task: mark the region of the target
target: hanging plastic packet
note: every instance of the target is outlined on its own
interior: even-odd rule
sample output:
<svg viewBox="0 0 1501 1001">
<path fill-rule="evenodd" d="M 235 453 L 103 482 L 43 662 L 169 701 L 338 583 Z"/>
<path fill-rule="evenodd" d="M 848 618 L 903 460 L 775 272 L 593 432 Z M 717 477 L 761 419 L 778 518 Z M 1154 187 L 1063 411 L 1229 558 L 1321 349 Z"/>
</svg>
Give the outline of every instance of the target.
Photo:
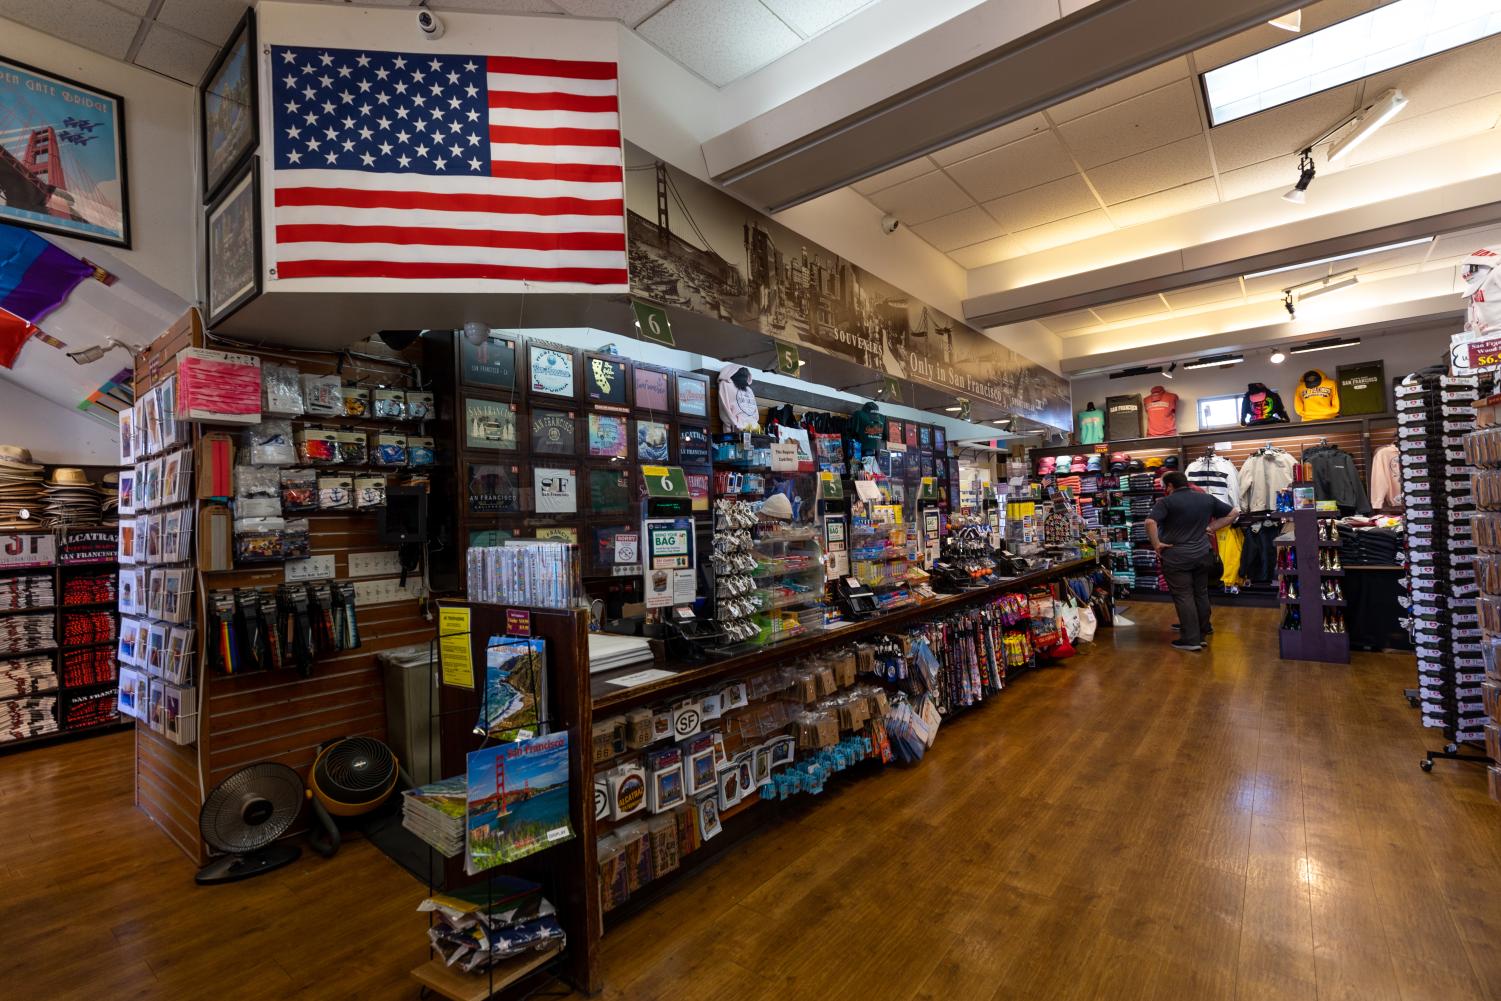
<svg viewBox="0 0 1501 1001">
<path fill-rule="evenodd" d="M 287 559 L 303 559 L 311 556 L 311 546 L 309 522 L 305 519 L 286 520 L 282 540 L 283 555 Z"/>
<path fill-rule="evenodd" d="M 301 512 L 318 510 L 317 477 L 313 471 L 302 469 L 283 469 L 281 473 L 281 498 L 283 512 Z"/>
<path fill-rule="evenodd" d="M 376 418 L 396 420 L 403 420 L 406 416 L 406 395 L 404 391 L 398 389 L 376 388 L 373 393 L 373 414 Z"/>
<path fill-rule="evenodd" d="M 291 465 L 297 461 L 297 455 L 293 440 L 292 422 L 285 420 L 270 420 L 251 427 L 246 432 L 251 463 L 260 466 L 276 466 Z"/>
<path fill-rule="evenodd" d="M 434 438 L 425 436 L 408 436 L 408 464 L 414 467 L 432 466 L 436 462 Z"/>
<path fill-rule="evenodd" d="M 318 510 L 346 510 L 353 508 L 353 481 L 351 477 L 334 475 L 319 475 L 318 480 Z"/>
<path fill-rule="evenodd" d="M 387 481 L 385 476 L 356 476 L 353 481 L 354 505 L 356 509 L 370 509 L 382 507 L 386 504 Z"/>
<path fill-rule="evenodd" d="M 373 436 L 373 464 L 385 466 L 403 466 L 407 464 L 407 437 L 402 434 L 380 433 Z"/>
<path fill-rule="evenodd" d="M 263 409 L 266 413 L 293 416 L 305 414 L 304 392 L 300 372 L 295 367 L 263 362 L 261 369 L 263 393 Z"/>
<path fill-rule="evenodd" d="M 298 431 L 296 437 L 298 461 L 309 464 L 332 464 L 338 460 L 338 433 L 330 429 L 308 427 Z"/>
<path fill-rule="evenodd" d="M 310 415 L 337 415 L 343 412 L 340 379 L 335 375 L 318 376 L 303 374 L 302 383 L 305 412 Z"/>
<path fill-rule="evenodd" d="M 366 432 L 357 431 L 340 431 L 336 433 L 336 452 L 338 465 L 366 465 L 368 456 Z"/>
<path fill-rule="evenodd" d="M 356 386 L 340 386 L 341 412 L 343 416 L 357 418 L 369 417 L 371 408 L 370 390 Z"/>
<path fill-rule="evenodd" d="M 407 419 L 419 421 L 429 419 L 435 416 L 435 398 L 432 392 L 406 391 L 405 396 Z"/>
</svg>

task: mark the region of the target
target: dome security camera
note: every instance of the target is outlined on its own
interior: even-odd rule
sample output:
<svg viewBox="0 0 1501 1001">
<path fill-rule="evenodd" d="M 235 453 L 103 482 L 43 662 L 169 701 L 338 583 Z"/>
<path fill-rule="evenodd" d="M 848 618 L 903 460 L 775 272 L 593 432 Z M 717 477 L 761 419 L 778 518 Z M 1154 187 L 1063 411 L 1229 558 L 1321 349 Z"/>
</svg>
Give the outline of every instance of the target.
<svg viewBox="0 0 1501 1001">
<path fill-rule="evenodd" d="M 888 235 L 893 234 L 898 230 L 901 224 L 899 219 L 892 215 L 886 213 L 881 220 L 881 230 Z"/>
<path fill-rule="evenodd" d="M 428 41 L 435 41 L 443 37 L 445 29 L 443 22 L 431 11 L 423 9 L 417 12 L 417 27 L 424 38 Z"/>
</svg>

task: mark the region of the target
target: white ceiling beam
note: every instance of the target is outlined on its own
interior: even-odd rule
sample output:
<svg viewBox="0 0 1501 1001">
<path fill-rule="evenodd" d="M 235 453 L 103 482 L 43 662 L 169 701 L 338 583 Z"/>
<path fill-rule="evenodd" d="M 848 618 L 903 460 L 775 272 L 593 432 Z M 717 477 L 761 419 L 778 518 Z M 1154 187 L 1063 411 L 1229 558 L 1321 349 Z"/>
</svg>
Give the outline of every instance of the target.
<svg viewBox="0 0 1501 1001">
<path fill-rule="evenodd" d="M 928 32 L 703 144 L 713 178 L 746 201 L 777 211 L 1017 119 L 1245 29 L 1299 6 L 1295 0 L 1100 0 L 1059 21 L 1055 4 L 1041 0 L 990 0 Z"/>
<path fill-rule="evenodd" d="M 972 296 L 964 301 L 966 322 L 980 326 L 992 326 L 1049 316 L 1156 293 L 1176 290 L 1305 261 L 1501 221 L 1501 191 L 1492 175 L 1272 227 L 997 292 Z"/>
</svg>

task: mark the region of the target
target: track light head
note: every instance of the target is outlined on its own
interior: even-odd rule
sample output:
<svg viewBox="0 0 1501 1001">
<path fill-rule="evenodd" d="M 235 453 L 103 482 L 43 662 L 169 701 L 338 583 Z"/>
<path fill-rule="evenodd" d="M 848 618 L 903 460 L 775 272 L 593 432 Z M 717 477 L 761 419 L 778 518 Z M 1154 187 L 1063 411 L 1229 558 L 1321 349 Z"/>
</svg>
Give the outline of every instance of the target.
<svg viewBox="0 0 1501 1001">
<path fill-rule="evenodd" d="M 1296 305 L 1293 294 L 1291 290 L 1284 291 L 1283 305 L 1291 320 L 1296 320 Z"/>
<path fill-rule="evenodd" d="M 1279 349 L 1272 352 L 1269 359 L 1272 364 L 1280 364 L 1284 362 L 1286 358 L 1286 354 Z"/>
<path fill-rule="evenodd" d="M 1294 204 L 1306 204 L 1306 193 L 1309 186 L 1316 175 L 1316 171 L 1311 148 L 1306 148 L 1301 151 L 1299 165 L 1300 175 L 1296 185 L 1282 196 L 1284 200 Z"/>
<path fill-rule="evenodd" d="M 104 344 L 92 346 L 78 351 L 68 352 L 67 356 L 77 364 L 82 365 L 90 364 L 99 360 L 107 353 L 117 348 L 123 348 L 131 353 L 132 357 L 139 353 L 142 349 L 116 339 L 112 337 L 107 337 Z"/>
</svg>

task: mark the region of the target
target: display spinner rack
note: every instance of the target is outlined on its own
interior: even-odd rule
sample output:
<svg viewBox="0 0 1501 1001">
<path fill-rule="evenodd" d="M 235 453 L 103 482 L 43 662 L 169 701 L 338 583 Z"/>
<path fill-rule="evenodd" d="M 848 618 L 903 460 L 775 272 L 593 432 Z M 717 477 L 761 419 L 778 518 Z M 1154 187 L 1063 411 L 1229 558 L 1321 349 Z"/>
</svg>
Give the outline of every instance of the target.
<svg viewBox="0 0 1501 1001">
<path fill-rule="evenodd" d="M 1324 568 L 1325 553 L 1338 551 L 1339 543 L 1320 539 L 1320 520 L 1331 520 L 1335 515 L 1302 509 L 1289 514 L 1293 525 L 1293 543 L 1285 549 L 1296 556 L 1296 569 L 1286 569 L 1279 554 L 1278 572 L 1285 590 L 1288 581 L 1297 581 L 1297 597 L 1283 597 L 1284 614 L 1279 634 L 1279 655 L 1282 659 L 1344 664 L 1350 663 L 1350 646 L 1348 633 L 1326 631 L 1325 625 L 1331 610 L 1345 608 L 1345 601 L 1325 599 L 1323 587 L 1326 582 L 1343 581 L 1344 571 Z M 1287 629 L 1287 609 L 1298 609 L 1301 628 Z M 1309 487 L 1307 483 L 1296 483 L 1295 487 Z"/>
<path fill-rule="evenodd" d="M 20 532 L 3 535 L 6 552 L 15 554 L 14 562 L 0 567 L 0 579 L 7 581 L 29 577 L 46 579 L 52 592 L 51 604 L 0 609 L 0 619 L 42 615 L 51 621 L 51 643 L 0 657 L 0 675 L 22 661 L 45 658 L 52 668 L 50 676 L 14 681 L 15 693 L 0 697 L 0 728 L 25 714 L 47 724 L 45 731 L 14 738 L 7 729 L 0 731 L 0 752 L 125 728 L 115 710 L 113 689 L 116 681 L 114 645 L 119 625 L 113 598 L 91 600 L 96 596 L 76 582 L 96 574 L 108 580 L 108 591 L 113 594 L 116 563 L 99 552 L 70 551 L 67 541 L 86 535 L 107 539 L 111 555 L 115 546 L 114 526 L 63 529 L 56 532 Z M 107 616 L 109 636 L 82 642 L 66 641 L 75 615 L 95 619 L 101 613 Z M 42 699 L 52 700 L 46 720 L 36 712 Z M 80 720 L 69 725 L 70 713 Z"/>
<path fill-rule="evenodd" d="M 545 640 L 552 702 L 551 732 L 567 731 L 570 736 L 570 816 L 575 838 L 500 870 L 539 882 L 552 891 L 569 941 L 560 955 L 543 963 L 580 990 L 594 994 L 604 987 L 600 953 L 604 933 L 629 914 L 619 909 L 604 919 L 595 849 L 598 826 L 594 817 L 592 735 L 595 722 L 646 704 L 684 697 L 714 685 L 726 685 L 772 666 L 986 603 L 1006 593 L 1019 592 L 1097 567 L 1095 559 L 1080 559 L 981 588 L 789 639 L 775 646 L 704 664 L 655 663 L 652 667 L 667 673 L 644 683 L 622 686 L 611 683 L 641 671 L 644 664 L 592 675 L 587 670 L 588 616 L 586 612 L 482 604 L 458 600 L 440 600 L 440 606 L 470 609 L 470 647 L 473 664 L 484 665 L 485 637 L 507 634 L 507 626 L 525 616 L 531 635 Z M 438 743 L 443 775 L 462 774 L 467 753 L 482 745 L 473 725 L 480 706 L 481 688 L 466 689 L 444 684 L 437 691 Z M 694 862 L 678 871 L 685 875 L 754 831 L 776 811 L 749 810 L 753 796 L 732 816 L 725 816 L 723 834 L 694 855 Z M 463 860 L 434 858 L 450 888 L 485 879 L 463 875 Z M 485 976 L 474 976 L 444 996 L 478 999 L 490 996 Z M 529 986 L 526 973 L 513 971 L 512 991 Z M 674 881 L 653 882 L 652 896 Z M 424 985 L 438 988 L 436 972 Z"/>
<path fill-rule="evenodd" d="M 208 858 L 199 830 L 198 815 L 204 794 L 237 769 L 259 761 L 281 761 L 306 776 L 322 743 L 341 737 L 386 737 L 387 720 L 384 685 L 377 656 L 381 651 L 431 640 L 434 625 L 419 602 L 400 598 L 358 605 L 362 646 L 318 659 L 310 678 L 288 670 L 225 675 L 203 671 L 205 644 L 199 641 L 195 667 L 200 709 L 196 744 L 180 746 L 143 723 L 136 726 L 136 804 L 198 865 Z M 333 560 L 334 580 L 358 579 L 358 586 L 379 582 L 384 573 L 368 569 L 375 557 L 389 558 L 392 546 L 380 543 L 373 514 L 327 512 L 309 517 L 312 556 Z M 135 359 L 137 399 L 175 369 L 177 353 L 188 347 L 216 347 L 206 336 L 196 310 L 191 310 Z M 349 381 L 405 372 L 405 367 L 320 351 L 282 351 L 225 345 L 224 349 L 297 366 L 312 375 L 339 372 Z M 227 571 L 202 573 L 195 616 L 204 622 L 203 595 L 209 590 L 238 587 L 267 588 L 285 581 L 285 564 L 238 565 Z M 206 502 L 196 502 L 192 566 L 198 567 L 196 538 Z M 196 448 L 205 431 L 236 430 L 191 424 L 192 445 Z M 287 833 L 289 838 L 309 829 L 306 812 Z"/>
</svg>

